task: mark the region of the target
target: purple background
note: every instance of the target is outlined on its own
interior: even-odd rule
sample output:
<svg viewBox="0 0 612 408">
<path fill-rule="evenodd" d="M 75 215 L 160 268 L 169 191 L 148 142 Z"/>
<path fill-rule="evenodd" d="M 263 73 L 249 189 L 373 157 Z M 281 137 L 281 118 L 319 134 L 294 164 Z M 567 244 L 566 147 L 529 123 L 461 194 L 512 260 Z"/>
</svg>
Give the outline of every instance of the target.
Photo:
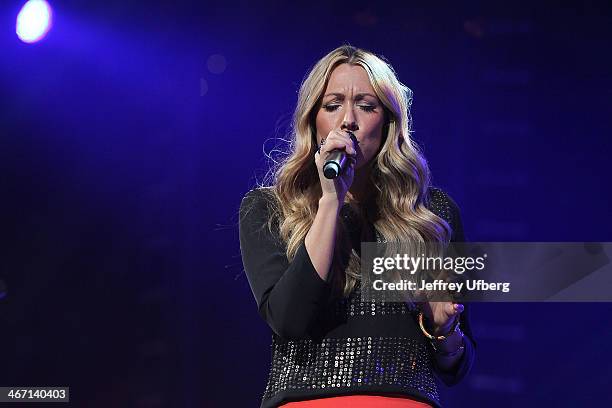
<svg viewBox="0 0 612 408">
<path fill-rule="evenodd" d="M 609 51 L 612 29 L 612 8 L 604 2 L 509 2 L 504 6 L 482 1 L 433 6 L 414 2 L 267 2 L 53 1 L 55 25 L 45 40 L 33 46 L 19 43 L 13 28 L 22 1 L 4 1 L 0 10 L 0 168 L 3 241 L 0 269 L 1 385 L 69 385 L 74 406 L 179 407 L 257 406 L 264 389 L 269 362 L 270 330 L 260 318 L 241 264 L 237 233 L 237 212 L 241 197 L 267 169 L 264 155 L 286 131 L 302 78 L 316 60 L 345 41 L 386 56 L 414 95 L 414 135 L 430 162 L 435 184 L 447 190 L 460 206 L 467 235 L 471 241 L 612 241 L 609 180 L 612 80 Z M 442 391 L 446 407 L 584 406 L 610 404 L 610 303 L 574 304 L 478 304 L 473 307 L 473 325 L 479 347 L 476 365 L 464 384 Z M 213 54 L 225 57 L 226 67 L 207 63 Z"/>
</svg>

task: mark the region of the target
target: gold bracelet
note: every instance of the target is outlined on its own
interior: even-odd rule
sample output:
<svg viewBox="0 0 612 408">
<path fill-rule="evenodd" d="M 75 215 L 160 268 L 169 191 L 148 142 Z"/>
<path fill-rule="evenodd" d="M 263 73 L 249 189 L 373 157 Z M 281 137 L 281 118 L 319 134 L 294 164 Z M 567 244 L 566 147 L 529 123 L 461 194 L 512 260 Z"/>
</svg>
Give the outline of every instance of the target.
<svg viewBox="0 0 612 408">
<path fill-rule="evenodd" d="M 458 316 L 455 317 L 455 321 L 452 328 L 451 329 L 446 335 L 440 336 L 434 336 L 427 332 L 427 331 L 424 326 L 423 321 L 423 312 L 421 311 L 418 316 L 420 328 L 424 335 L 431 340 L 436 340 L 440 341 L 447 340 L 445 339 L 454 333 L 456 331 L 459 324 L 459 320 Z"/>
</svg>

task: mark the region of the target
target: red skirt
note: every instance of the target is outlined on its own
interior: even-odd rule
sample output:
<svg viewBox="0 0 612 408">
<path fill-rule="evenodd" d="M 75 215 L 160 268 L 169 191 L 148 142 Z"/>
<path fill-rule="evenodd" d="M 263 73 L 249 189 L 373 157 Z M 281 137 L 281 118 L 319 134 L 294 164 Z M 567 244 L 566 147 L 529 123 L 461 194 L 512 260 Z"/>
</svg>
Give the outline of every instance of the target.
<svg viewBox="0 0 612 408">
<path fill-rule="evenodd" d="M 433 408 L 429 404 L 407 398 L 402 398 L 368 395 L 352 395 L 348 396 L 343 396 L 315 399 L 295 402 L 291 402 L 279 405 L 284 408 Z"/>
</svg>

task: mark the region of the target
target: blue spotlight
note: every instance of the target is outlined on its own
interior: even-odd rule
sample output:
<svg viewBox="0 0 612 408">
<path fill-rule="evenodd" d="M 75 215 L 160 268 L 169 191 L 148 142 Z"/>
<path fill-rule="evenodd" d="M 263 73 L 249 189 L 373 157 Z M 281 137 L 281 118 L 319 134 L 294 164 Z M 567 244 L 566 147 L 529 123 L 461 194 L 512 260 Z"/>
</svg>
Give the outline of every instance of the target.
<svg viewBox="0 0 612 408">
<path fill-rule="evenodd" d="M 17 17 L 16 24 L 16 33 L 20 40 L 26 43 L 34 43 L 42 39 L 47 34 L 51 27 L 52 23 L 52 10 L 48 3 L 44 0 L 29 0 L 21 9 Z"/>
</svg>

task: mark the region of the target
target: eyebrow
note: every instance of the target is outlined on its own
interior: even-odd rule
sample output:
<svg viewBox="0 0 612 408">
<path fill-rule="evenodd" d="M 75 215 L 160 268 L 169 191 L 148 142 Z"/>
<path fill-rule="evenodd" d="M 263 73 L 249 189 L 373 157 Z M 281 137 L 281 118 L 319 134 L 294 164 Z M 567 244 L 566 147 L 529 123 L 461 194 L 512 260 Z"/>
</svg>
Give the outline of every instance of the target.
<svg viewBox="0 0 612 408">
<path fill-rule="evenodd" d="M 357 95 L 356 93 L 355 99 L 363 99 L 364 96 L 369 96 L 376 99 L 378 98 L 376 96 L 369 93 L 358 93 Z M 333 93 L 329 93 L 323 96 L 326 97 L 331 96 L 335 96 L 344 98 L 345 95 L 342 93 L 335 92 Z"/>
</svg>

